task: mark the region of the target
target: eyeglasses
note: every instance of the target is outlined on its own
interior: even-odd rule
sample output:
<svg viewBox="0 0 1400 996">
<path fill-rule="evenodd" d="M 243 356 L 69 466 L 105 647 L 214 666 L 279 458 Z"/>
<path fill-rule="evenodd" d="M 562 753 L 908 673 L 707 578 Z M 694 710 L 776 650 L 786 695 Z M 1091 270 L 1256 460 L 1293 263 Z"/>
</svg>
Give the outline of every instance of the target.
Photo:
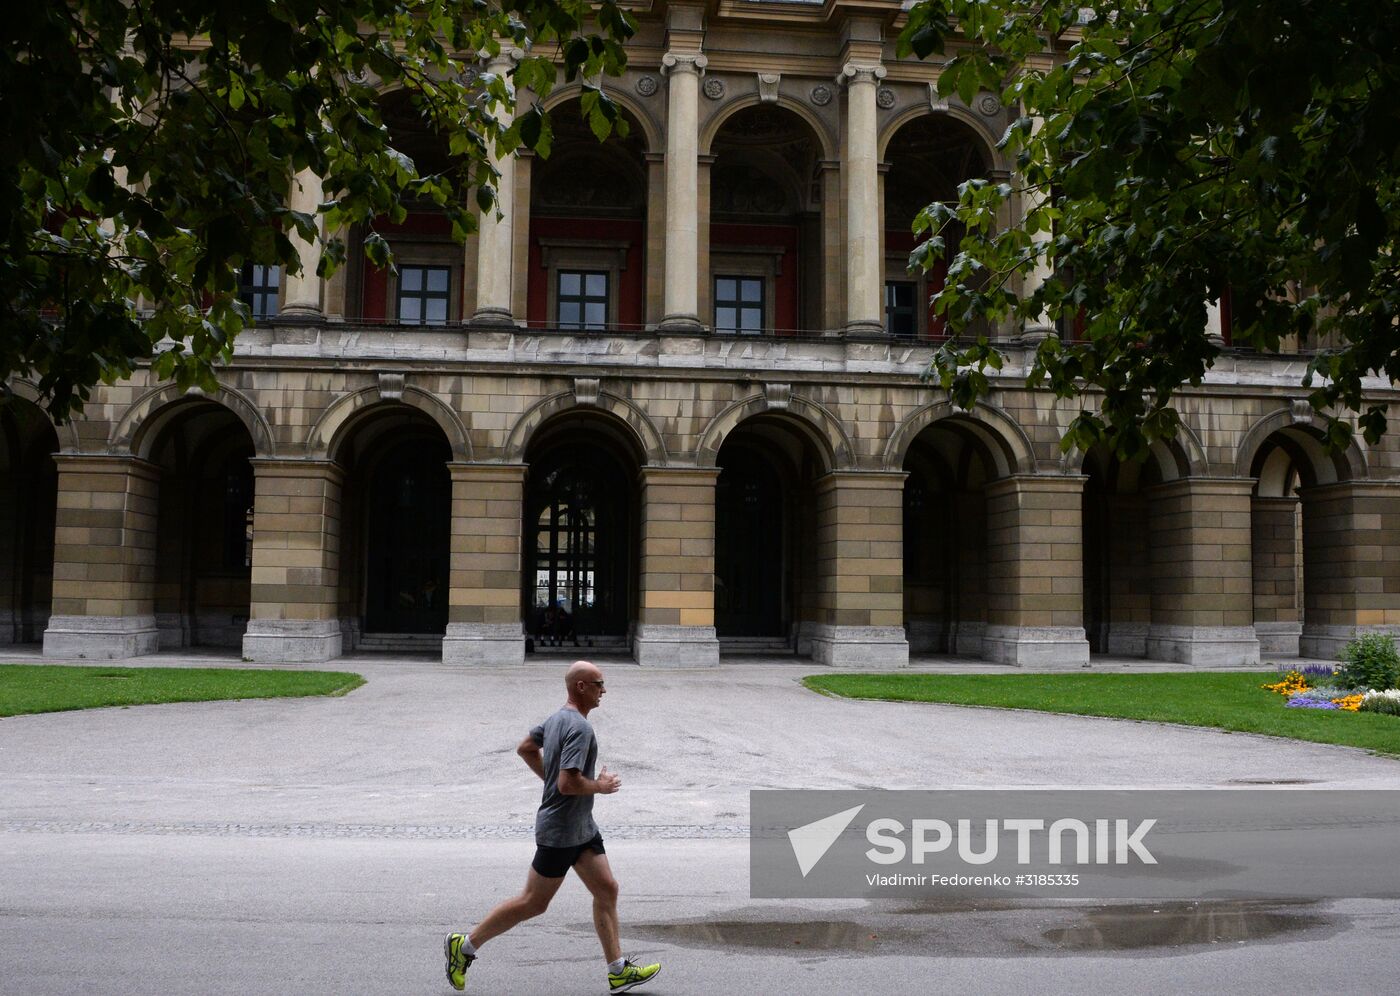
<svg viewBox="0 0 1400 996">
<path fill-rule="evenodd" d="M 584 680 L 589 684 L 594 685 L 600 688 L 604 688 L 605 684 L 604 680 Z"/>
</svg>

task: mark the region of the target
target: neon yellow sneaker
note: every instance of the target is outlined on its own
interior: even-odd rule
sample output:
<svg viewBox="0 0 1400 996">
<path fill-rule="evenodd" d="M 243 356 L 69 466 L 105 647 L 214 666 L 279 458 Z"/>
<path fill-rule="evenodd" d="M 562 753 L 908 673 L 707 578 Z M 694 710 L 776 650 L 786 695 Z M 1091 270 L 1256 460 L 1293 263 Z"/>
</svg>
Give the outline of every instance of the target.
<svg viewBox="0 0 1400 996">
<path fill-rule="evenodd" d="M 465 935 L 458 933 L 449 933 L 446 938 L 444 948 L 446 959 L 446 972 L 447 980 L 453 988 L 460 991 L 465 989 L 467 970 L 476 957 L 463 952 L 463 945 L 466 939 Z"/>
<path fill-rule="evenodd" d="M 661 969 L 660 963 L 646 966 L 638 966 L 629 959 L 624 962 L 622 970 L 617 973 L 609 973 L 608 979 L 610 993 L 620 993 L 628 991 L 646 983 L 658 975 Z"/>
</svg>

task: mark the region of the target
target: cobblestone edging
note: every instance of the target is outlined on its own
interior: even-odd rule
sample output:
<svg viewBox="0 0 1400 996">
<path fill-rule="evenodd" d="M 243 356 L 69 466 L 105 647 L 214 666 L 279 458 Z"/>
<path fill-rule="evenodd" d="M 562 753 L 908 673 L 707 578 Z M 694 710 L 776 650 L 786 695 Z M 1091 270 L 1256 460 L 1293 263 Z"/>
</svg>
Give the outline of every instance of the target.
<svg viewBox="0 0 1400 996">
<path fill-rule="evenodd" d="M 20 820 L 0 820 L 0 833 L 151 835 L 214 837 L 300 837 L 318 839 L 454 839 L 477 840 L 533 840 L 534 826 L 527 824 L 447 825 L 435 824 L 242 823 L 190 822 Z M 602 827 L 607 839 L 730 839 L 748 837 L 749 826 L 732 824 L 702 825 L 623 825 Z"/>
</svg>

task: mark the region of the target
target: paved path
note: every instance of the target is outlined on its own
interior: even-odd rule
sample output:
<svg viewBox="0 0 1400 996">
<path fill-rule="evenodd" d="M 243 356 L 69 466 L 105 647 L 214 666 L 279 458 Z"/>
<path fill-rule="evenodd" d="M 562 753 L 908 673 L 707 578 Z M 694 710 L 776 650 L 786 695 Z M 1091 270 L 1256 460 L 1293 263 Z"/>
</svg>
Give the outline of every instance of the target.
<svg viewBox="0 0 1400 996">
<path fill-rule="evenodd" d="M 562 700 L 561 664 L 468 672 L 422 662 L 352 661 L 370 683 L 347 697 L 131 707 L 0 720 L 0 992 L 59 993 L 93 985 L 103 992 L 382 993 L 441 991 L 434 936 L 517 887 L 531 852 L 528 832 L 539 790 L 513 752 L 525 730 Z M 1381 990 L 1399 967 L 1400 904 L 1338 903 L 1293 909 L 1175 908 L 1161 912 L 1028 903 L 974 911 L 958 908 L 893 909 L 870 903 L 757 904 L 747 898 L 747 792 L 766 787 L 848 788 L 1222 786 L 1285 778 L 1341 788 L 1400 788 L 1400 763 L 1348 749 L 1141 723 L 929 705 L 851 702 L 813 695 L 797 683 L 809 667 L 737 664 L 710 671 L 650 671 L 619 663 L 607 667 L 609 690 L 595 718 L 603 762 L 624 776 L 624 791 L 597 806 L 624 888 L 624 932 L 629 949 L 665 958 L 668 976 L 655 992 L 848 992 L 876 972 L 883 991 L 948 990 L 1214 990 L 1226 973 L 1245 973 L 1241 991 Z M 595 958 L 585 898 L 573 885 L 546 918 L 496 942 L 475 976 L 483 992 L 595 992 Z"/>
</svg>

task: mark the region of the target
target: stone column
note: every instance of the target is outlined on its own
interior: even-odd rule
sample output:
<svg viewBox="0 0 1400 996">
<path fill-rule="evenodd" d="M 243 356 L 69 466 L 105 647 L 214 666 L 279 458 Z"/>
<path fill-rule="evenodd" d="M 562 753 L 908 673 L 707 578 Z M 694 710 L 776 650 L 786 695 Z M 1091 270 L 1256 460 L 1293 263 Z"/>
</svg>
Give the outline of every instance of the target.
<svg viewBox="0 0 1400 996">
<path fill-rule="evenodd" d="M 642 508 L 641 526 L 640 615 L 635 633 L 634 652 L 638 664 L 666 666 L 711 666 L 719 663 L 719 647 L 714 622 L 715 492 L 719 471 L 712 469 L 644 467 L 641 476 Z"/>
<path fill-rule="evenodd" d="M 1303 656 L 1336 659 L 1349 641 L 1369 631 L 1400 635 L 1400 482 L 1349 482 L 1301 489 L 1304 556 L 1304 612 L 1300 651 Z"/>
<path fill-rule="evenodd" d="M 843 166 L 846 175 L 846 239 L 844 249 L 846 257 L 846 331 L 866 334 L 882 332 L 883 266 L 880 250 L 882 220 L 879 209 L 877 98 L 878 83 L 887 73 L 882 66 L 847 63 L 836 80 L 846 87 L 846 137 Z"/>
<path fill-rule="evenodd" d="M 443 644 L 443 663 L 472 665 L 485 664 L 521 664 L 524 660 L 525 636 L 521 618 L 522 510 L 526 466 L 517 464 L 475 464 L 449 463 L 452 484 L 452 521 L 450 563 L 449 619 Z"/>
<path fill-rule="evenodd" d="M 54 562 L 53 609 L 44 637 L 43 652 L 48 657 L 111 659 L 154 653 L 160 639 L 154 615 L 155 545 L 160 471 L 153 465 L 133 456 L 57 454 L 58 480 Z"/>
<path fill-rule="evenodd" d="M 1023 342 L 1033 345 L 1056 333 L 1055 323 L 1047 312 L 1042 311 L 1038 315 L 1025 320 L 1021 336 Z M 1028 297 L 1039 289 L 1053 274 L 1053 268 L 1043 255 L 1039 255 L 1030 270 L 1022 279 L 1022 297 Z M 1023 176 L 1018 179 L 1023 187 L 1022 200 L 1023 217 L 1044 204 L 1045 194 L 1039 189 L 1029 189 Z M 1040 230 L 1031 235 L 1032 244 L 1039 252 L 1043 252 L 1052 239 L 1052 231 Z M 1044 120 L 1037 116 L 1032 119 L 1033 132 L 1039 132 Z"/>
<path fill-rule="evenodd" d="M 818 621 L 811 633 L 813 661 L 837 667 L 906 667 L 909 649 L 903 625 L 903 485 L 906 473 L 841 471 L 829 474 L 818 481 L 815 490 L 817 503 Z"/>
<path fill-rule="evenodd" d="M 285 277 L 285 298 L 282 315 L 317 318 L 323 316 L 322 281 L 317 272 L 321 249 L 319 241 L 307 241 L 294 230 L 288 235 L 297 253 L 300 265 L 297 273 L 288 272 Z M 291 186 L 290 207 L 293 211 L 316 215 L 323 198 L 322 179 L 313 170 L 305 169 L 296 173 Z M 317 228 L 319 234 L 320 224 L 318 215 Z"/>
<path fill-rule="evenodd" d="M 665 172 L 666 200 L 664 314 L 660 327 L 686 331 L 699 330 L 702 325 L 698 313 L 697 255 L 698 251 L 698 106 L 699 80 L 709 60 L 700 52 L 668 52 L 662 59 L 662 71 L 668 78 L 667 133 Z"/>
<path fill-rule="evenodd" d="M 835 160 L 821 160 L 819 164 L 821 188 L 821 221 L 822 243 L 821 256 L 823 304 L 821 315 L 823 332 L 835 332 L 843 324 L 844 260 L 842 233 L 842 214 L 841 163 Z"/>
<path fill-rule="evenodd" d="M 510 325 L 514 323 L 512 287 L 515 175 L 513 155 L 496 156 L 493 149 L 492 163 L 498 172 L 495 209 L 480 213 L 477 240 L 476 310 L 472 318 L 473 323 L 492 325 Z M 519 49 L 504 48 L 488 63 L 487 71 L 496 75 L 506 76 L 524 53 Z M 508 108 L 498 107 L 494 112 L 503 130 L 512 123 L 512 115 Z"/>
<path fill-rule="evenodd" d="M 986 487 L 988 624 L 982 638 L 983 657 L 994 662 L 1019 666 L 1080 668 L 1089 663 L 1089 646 L 1083 623 L 1083 557 L 1082 534 L 1084 476 L 1015 476 L 993 482 Z"/>
<path fill-rule="evenodd" d="M 644 157 L 647 172 L 646 223 L 646 280 L 644 322 L 648 329 L 658 324 L 663 316 L 666 235 L 665 204 L 665 155 L 659 152 L 645 152 Z"/>
<path fill-rule="evenodd" d="M 251 459 L 255 475 L 254 526 L 252 557 L 250 617 L 243 641 L 243 657 L 249 661 L 276 663 L 328 661 L 342 655 L 342 633 L 338 616 L 343 470 L 331 460 Z"/>
<path fill-rule="evenodd" d="M 1293 496 L 1252 498 L 1252 561 L 1254 625 L 1263 655 L 1298 656 L 1301 629 L 1296 572 L 1300 552 L 1297 543 L 1299 499 Z"/>
<path fill-rule="evenodd" d="M 1152 577 L 1152 618 L 1147 645 L 1147 657 L 1195 666 L 1247 665 L 1259 662 L 1259 644 L 1254 630 L 1250 525 L 1252 479 L 1185 478 L 1147 488 Z"/>
</svg>

